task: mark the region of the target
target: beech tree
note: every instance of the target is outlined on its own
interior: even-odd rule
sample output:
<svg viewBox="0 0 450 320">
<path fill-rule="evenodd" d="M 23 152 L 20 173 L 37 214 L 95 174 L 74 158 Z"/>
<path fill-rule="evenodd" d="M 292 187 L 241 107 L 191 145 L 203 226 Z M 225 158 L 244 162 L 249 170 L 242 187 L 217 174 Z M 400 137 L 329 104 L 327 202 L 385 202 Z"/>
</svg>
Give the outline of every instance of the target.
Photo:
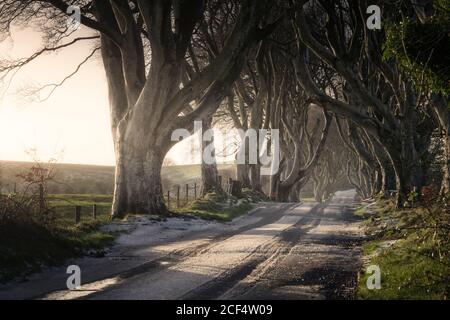
<svg viewBox="0 0 450 320">
<path fill-rule="evenodd" d="M 292 25 L 297 34 L 298 57 L 294 60 L 299 81 L 312 100 L 332 111 L 352 121 L 381 143 L 389 156 L 396 173 L 396 187 L 398 191 L 397 205 L 402 206 L 409 191 L 420 189 L 424 182 L 424 170 L 420 156 L 425 146 L 415 132 L 423 123 L 419 115 L 420 95 L 415 91 L 411 79 L 391 61 L 386 61 L 382 58 L 381 45 L 382 34 L 377 34 L 365 28 L 363 18 L 367 3 L 355 1 L 319 1 L 317 5 L 306 6 L 307 1 L 296 2 L 297 13 Z M 312 79 L 308 67 L 308 52 L 325 63 L 345 80 L 346 85 L 343 89 L 345 95 L 341 97 L 332 97 L 325 91 L 319 89 Z M 324 30 L 323 34 L 315 31 Z M 314 15 L 316 20 L 309 19 Z"/>
<path fill-rule="evenodd" d="M 397 11 L 403 13 L 389 16 L 389 23 L 386 33 L 386 40 L 384 44 L 386 56 L 397 61 L 401 69 L 405 70 L 412 79 L 416 89 L 424 92 L 423 97 L 427 106 L 440 128 L 445 159 L 442 164 L 442 170 L 443 176 L 440 190 L 441 196 L 450 192 L 450 109 L 449 101 L 450 89 L 450 72 L 448 66 L 450 62 L 448 53 L 450 49 L 450 14 L 448 9 L 450 1 L 446 0 L 416 0 L 407 5 L 398 4 Z"/>
<path fill-rule="evenodd" d="M 45 47 L 27 58 L 0 61 L 0 77 L 6 78 L 25 65 L 46 53 L 66 49 L 80 42 L 92 42 L 94 50 L 78 65 L 77 70 L 97 52 L 101 53 L 109 90 L 110 114 L 116 159 L 115 187 L 112 215 L 121 215 L 130 212 L 163 214 L 167 212 L 163 197 L 160 172 L 164 156 L 175 143 L 170 137 L 177 128 L 192 131 L 195 120 L 202 120 L 204 132 L 211 128 L 217 110 L 226 115 L 238 130 L 280 129 L 281 168 L 271 179 L 270 198 L 280 201 L 297 201 L 301 189 L 311 178 L 315 181 L 316 200 L 323 200 L 344 173 L 363 199 L 372 196 L 387 197 L 396 189 L 398 208 L 406 203 L 409 195 L 418 193 L 422 187 L 433 182 L 428 176 L 433 161 L 442 159 L 441 196 L 450 191 L 450 125 L 448 57 L 448 0 L 432 0 L 395 2 L 344 0 L 297 0 L 293 1 L 245 0 L 80 0 L 76 1 L 54 0 L 30 1 L 7 0 L 0 3 L 0 31 L 7 36 L 13 25 L 32 25 L 44 33 Z M 243 142 L 246 164 L 237 164 L 237 178 L 243 185 L 261 193 L 261 163 L 249 164 L 249 141 L 247 137 Z M 220 189 L 216 163 L 202 162 L 203 193 Z M 67 20 L 70 4 L 81 9 L 81 23 L 92 32 L 81 37 L 67 29 Z M 367 8 L 370 4 L 381 6 L 384 22 L 380 31 L 366 28 Z M 333 156 L 334 152 L 326 143 L 331 130 L 345 148 L 343 159 Z M 212 140 L 203 142 L 200 150 L 214 150 Z M 316 107 L 322 110 L 321 120 L 311 120 Z M 431 146 L 444 152 L 439 156 L 429 150 Z M 258 156 L 264 147 L 257 143 Z M 51 89 L 62 85 L 72 74 Z"/>
<path fill-rule="evenodd" d="M 280 146 L 281 158 L 279 171 L 271 177 L 271 198 L 278 201 L 298 201 L 301 188 L 307 183 L 317 164 L 324 149 L 331 124 L 332 116 L 326 109 L 322 108 L 322 120 L 317 115 L 317 105 L 312 105 L 308 98 L 306 93 L 298 84 L 294 72 L 288 70 L 290 59 L 286 60 L 286 56 L 282 55 L 280 59 L 289 63 L 286 67 L 273 72 L 277 83 L 274 87 L 275 92 L 271 95 L 277 98 L 271 109 L 271 116 L 270 120 L 272 128 L 279 128 L 281 138 Z"/>
<path fill-rule="evenodd" d="M 247 61 L 247 66 L 243 71 L 242 76 L 235 81 L 233 93 L 228 97 L 227 111 L 230 118 L 232 119 L 234 126 L 242 132 L 245 132 L 250 129 L 256 133 L 256 139 L 260 142 L 260 129 L 269 129 L 271 99 L 269 86 L 271 81 L 269 78 L 270 67 L 269 51 L 267 45 L 267 41 L 262 41 L 255 51 Z M 249 135 L 242 137 L 240 152 L 244 155 L 245 163 L 237 163 L 237 178 L 242 184 L 245 187 L 251 188 L 253 191 L 262 193 L 261 174 L 261 164 L 258 157 L 256 163 L 250 163 L 249 158 L 250 146 Z M 263 146 L 258 143 L 254 151 L 259 155 Z"/>
<path fill-rule="evenodd" d="M 163 214 L 168 211 L 164 203 L 161 181 L 161 167 L 165 155 L 176 142 L 171 140 L 171 133 L 178 128 L 192 129 L 194 120 L 206 119 L 212 115 L 220 102 L 228 95 L 228 87 L 238 76 L 251 47 L 272 30 L 276 22 L 267 20 L 271 2 L 264 0 L 258 1 L 242 0 L 236 8 L 238 14 L 222 48 L 210 63 L 198 74 L 186 83 L 181 82 L 185 71 L 187 54 L 196 26 L 209 12 L 205 11 L 205 0 L 182 1 L 152 0 L 71 1 L 57 0 L 33 1 L 9 1 L 0 3 L 0 31 L 7 33 L 14 24 L 27 24 L 34 19 L 39 19 L 49 40 L 42 52 L 59 50 L 71 46 L 64 43 L 69 4 L 81 7 L 81 24 L 96 32 L 90 39 L 99 38 L 101 54 L 108 83 L 111 120 L 116 159 L 115 187 L 112 214 L 118 216 L 131 212 L 154 214 Z M 1 71 L 14 69 L 33 58 L 5 63 Z M 184 112 L 189 106 L 193 107 L 191 112 Z M 85 40 L 77 38 L 74 42 Z"/>
</svg>

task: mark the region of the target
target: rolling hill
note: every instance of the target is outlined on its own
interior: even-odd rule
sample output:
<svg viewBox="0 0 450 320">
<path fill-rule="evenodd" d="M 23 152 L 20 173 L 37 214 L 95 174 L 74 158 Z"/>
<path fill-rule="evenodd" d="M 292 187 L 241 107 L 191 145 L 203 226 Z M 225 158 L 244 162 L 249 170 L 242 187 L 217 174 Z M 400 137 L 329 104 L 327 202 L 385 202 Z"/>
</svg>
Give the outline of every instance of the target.
<svg viewBox="0 0 450 320">
<path fill-rule="evenodd" d="M 55 164 L 53 168 L 55 174 L 54 181 L 49 184 L 48 189 L 49 193 L 66 194 L 113 194 L 114 172 L 114 167 L 110 166 L 83 165 L 77 164 Z M 176 185 L 182 185 L 188 183 L 200 182 L 201 178 L 200 164 L 188 165 L 166 166 L 162 170 L 163 189 Z M 28 171 L 34 164 L 30 162 L 0 161 L 0 187 L 2 192 L 13 192 L 15 187 L 18 192 L 23 186 L 23 180 L 18 175 Z M 235 164 L 218 164 L 219 173 L 226 179 L 234 176 L 235 168 Z"/>
</svg>

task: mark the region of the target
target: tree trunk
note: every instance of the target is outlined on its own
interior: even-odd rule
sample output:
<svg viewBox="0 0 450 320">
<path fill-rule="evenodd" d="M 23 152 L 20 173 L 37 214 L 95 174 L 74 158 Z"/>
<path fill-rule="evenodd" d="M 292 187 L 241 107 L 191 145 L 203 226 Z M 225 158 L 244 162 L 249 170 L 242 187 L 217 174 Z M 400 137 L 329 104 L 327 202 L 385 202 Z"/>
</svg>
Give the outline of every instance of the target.
<svg viewBox="0 0 450 320">
<path fill-rule="evenodd" d="M 319 188 L 315 191 L 314 195 L 315 201 L 319 203 L 322 203 L 324 199 L 324 190 L 321 188 Z"/>
<path fill-rule="evenodd" d="M 300 202 L 300 191 L 301 187 L 300 183 L 296 183 L 291 189 L 289 193 L 289 202 L 293 202 L 296 203 Z"/>
<path fill-rule="evenodd" d="M 127 2 L 113 5 L 108 1 L 97 1 L 95 8 L 96 21 L 100 27 L 102 54 L 108 84 L 111 112 L 111 122 L 116 158 L 116 178 L 112 212 L 112 216 L 122 216 L 128 213 L 163 214 L 167 213 L 161 183 L 161 168 L 164 157 L 174 143 L 170 135 L 179 128 L 190 128 L 196 120 L 204 119 L 214 113 L 239 75 L 253 45 L 263 37 L 260 31 L 261 20 L 268 6 L 268 1 L 242 1 L 234 26 L 227 35 L 220 52 L 214 52 L 214 58 L 202 72 L 191 78 L 188 83 L 183 83 L 183 75 L 186 71 L 185 56 L 196 25 L 201 21 L 204 13 L 203 1 L 184 1 L 189 3 L 183 15 L 175 17 L 176 27 L 171 26 L 173 8 L 168 1 L 143 1 L 133 2 L 134 7 L 138 6 L 139 18 L 135 14 Z M 142 28 L 147 30 L 146 43 L 151 50 L 151 63 L 147 66 L 141 34 Z M 184 113 L 186 108 L 192 101 L 198 101 L 197 109 Z M 217 168 L 209 171 L 208 177 L 217 175 Z M 265 29 L 269 34 L 273 29 Z M 175 6 L 180 9 L 180 3 Z"/>
<path fill-rule="evenodd" d="M 280 176 L 280 171 L 275 175 L 271 176 L 270 185 L 270 198 L 272 201 L 283 202 L 300 202 L 300 191 L 306 183 L 307 180 L 301 180 L 297 181 L 294 185 L 283 185 Z"/>
<path fill-rule="evenodd" d="M 216 165 L 208 164 L 202 162 L 201 166 L 202 182 L 202 196 L 204 196 L 208 193 L 215 192 L 221 192 L 222 190 L 220 183 L 218 174 L 217 167 Z"/>
<path fill-rule="evenodd" d="M 243 188 L 250 188 L 251 186 L 249 176 L 249 168 L 247 164 L 237 164 L 236 167 L 236 180 L 240 181 Z"/>
<path fill-rule="evenodd" d="M 372 176 L 370 173 L 370 168 L 363 163 L 362 165 L 361 172 L 360 170 L 362 179 L 364 185 L 365 195 L 366 198 L 370 198 L 371 197 L 373 193 L 371 181 L 372 180 Z"/>
<path fill-rule="evenodd" d="M 260 151 L 259 140 L 259 133 L 257 128 L 252 130 L 256 130 L 257 134 L 256 159 L 256 163 L 249 164 L 249 177 L 250 183 L 252 190 L 258 192 L 262 192 L 261 177 L 260 172 L 261 166 L 259 158 Z M 246 149 L 246 155 L 250 150 L 254 151 L 253 150 L 252 148 L 248 148 L 248 149 Z M 246 147 L 249 147 L 247 143 Z M 250 160 L 250 156 L 248 159 Z"/>
<path fill-rule="evenodd" d="M 113 216 L 123 216 L 130 213 L 139 214 L 148 214 L 163 215 L 168 213 L 164 200 L 161 179 L 161 173 L 162 163 L 166 152 L 160 150 L 164 149 L 154 145 L 146 149 L 142 148 L 137 148 L 131 144 L 124 143 L 120 143 L 117 156 L 116 169 L 116 178 L 112 212 Z"/>
<path fill-rule="evenodd" d="M 275 174 L 270 176 L 270 187 L 269 196 L 270 200 L 274 201 L 278 201 L 278 190 L 280 182 L 280 175 L 281 167 L 280 170 Z"/>
<path fill-rule="evenodd" d="M 445 146 L 445 154 L 443 168 L 443 175 L 440 193 L 441 195 L 445 195 L 449 193 L 450 193 L 450 135 L 448 131 L 447 131 L 443 137 Z"/>
<path fill-rule="evenodd" d="M 397 191 L 396 206 L 398 208 L 402 208 L 407 198 L 408 193 L 414 189 L 420 190 L 423 180 L 422 170 L 419 164 L 419 158 L 415 150 L 410 150 L 410 144 L 403 144 L 401 152 L 396 148 L 389 147 L 390 151 L 389 152 L 395 171 L 396 179 L 396 187 Z"/>
<path fill-rule="evenodd" d="M 250 181 L 252 190 L 258 192 L 262 192 L 261 178 L 260 173 L 260 164 L 251 164 L 250 166 L 249 164 L 250 170 Z"/>
<path fill-rule="evenodd" d="M 444 161 L 442 170 L 443 174 L 440 193 L 444 195 L 450 192 L 450 109 L 446 100 L 441 94 L 437 95 L 435 93 L 432 97 L 432 103 L 440 124 L 444 132 L 443 136 L 444 148 Z"/>
<path fill-rule="evenodd" d="M 396 188 L 395 175 L 395 171 L 392 166 L 391 163 L 383 163 L 380 167 L 382 177 L 381 178 L 381 188 L 379 193 L 381 197 L 385 198 L 385 197 L 389 195 L 389 191 L 394 189 Z"/>
<path fill-rule="evenodd" d="M 236 169 L 236 180 L 240 181 L 243 188 L 251 188 L 250 176 L 249 157 L 249 141 L 248 137 L 243 137 L 243 139 L 239 151 L 236 155 L 237 166 Z"/>
<path fill-rule="evenodd" d="M 395 171 L 392 164 L 391 160 L 386 152 L 385 148 L 382 146 L 378 140 L 370 136 L 375 156 L 379 165 L 379 168 L 381 176 L 381 187 L 379 191 L 379 195 L 383 198 L 388 196 L 390 190 L 394 190 L 396 188 L 395 181 Z"/>
<path fill-rule="evenodd" d="M 276 201 L 281 202 L 289 202 L 290 198 L 290 196 L 291 188 L 289 187 L 282 186 L 281 183 L 278 186 L 276 196 Z"/>
<path fill-rule="evenodd" d="M 222 188 L 220 184 L 219 177 L 215 155 L 214 140 L 214 135 L 211 124 L 212 124 L 212 117 L 210 117 L 202 122 L 203 129 L 203 133 L 208 132 L 208 137 L 211 138 L 204 141 L 201 137 L 201 150 L 202 154 L 201 161 L 201 166 L 202 186 L 203 184 L 202 192 L 202 196 L 204 196 L 208 193 L 213 192 L 222 192 Z M 206 155 L 208 159 L 204 159 Z"/>
<path fill-rule="evenodd" d="M 383 183 L 382 181 L 383 177 L 382 173 L 381 168 L 377 168 L 374 172 L 373 177 L 372 190 L 373 196 L 374 196 L 381 193 L 383 188 Z"/>
<path fill-rule="evenodd" d="M 313 190 L 314 194 L 314 198 L 316 202 L 322 203 L 324 199 L 325 187 L 327 183 L 325 182 L 326 177 L 320 176 L 322 177 L 317 177 L 314 181 L 314 185 Z"/>
</svg>

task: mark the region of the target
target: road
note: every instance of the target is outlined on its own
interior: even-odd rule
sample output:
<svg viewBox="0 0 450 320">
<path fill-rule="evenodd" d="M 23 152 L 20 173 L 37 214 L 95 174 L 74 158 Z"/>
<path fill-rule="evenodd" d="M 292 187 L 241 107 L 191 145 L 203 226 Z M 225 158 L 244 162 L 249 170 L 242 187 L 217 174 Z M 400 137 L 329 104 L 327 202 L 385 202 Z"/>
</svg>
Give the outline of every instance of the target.
<svg viewBox="0 0 450 320">
<path fill-rule="evenodd" d="M 352 215 L 351 210 L 355 195 L 354 191 L 342 191 L 337 193 L 329 203 L 282 204 L 266 203 L 247 215 L 228 224 L 210 223 L 198 226 L 198 221 L 191 221 L 189 226 L 170 223 L 145 224 L 121 237 L 115 248 L 104 257 L 71 262 L 79 264 L 82 271 L 82 286 L 80 290 L 62 290 L 67 276 L 62 269 L 47 270 L 26 283 L 0 287 L 0 298 L 78 299 L 275 299 L 353 299 L 358 271 L 361 266 L 361 250 L 359 245 L 362 238 L 361 226 Z"/>
</svg>

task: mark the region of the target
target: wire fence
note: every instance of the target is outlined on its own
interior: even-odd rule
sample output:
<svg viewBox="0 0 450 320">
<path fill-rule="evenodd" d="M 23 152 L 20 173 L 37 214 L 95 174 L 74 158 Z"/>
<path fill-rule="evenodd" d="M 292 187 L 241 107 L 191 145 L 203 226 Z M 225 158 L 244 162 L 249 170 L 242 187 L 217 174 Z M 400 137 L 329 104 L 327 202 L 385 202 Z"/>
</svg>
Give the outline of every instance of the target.
<svg viewBox="0 0 450 320">
<path fill-rule="evenodd" d="M 110 213 L 111 207 L 104 199 L 88 201 L 86 204 L 80 204 L 72 200 L 50 196 L 53 201 L 57 200 L 65 203 L 56 207 L 58 209 L 63 212 L 66 217 L 73 214 L 74 220 L 71 220 L 78 224 L 81 222 L 95 220 L 100 216 L 104 217 Z M 177 209 L 181 209 L 202 196 L 203 192 L 203 185 L 199 180 L 181 185 L 174 185 L 172 186 L 164 192 L 164 199 L 166 206 L 169 210 Z M 234 181 L 230 178 L 223 182 L 222 176 L 219 176 L 219 183 L 224 191 L 230 194 L 232 193 L 233 185 L 236 181 Z"/>
</svg>

